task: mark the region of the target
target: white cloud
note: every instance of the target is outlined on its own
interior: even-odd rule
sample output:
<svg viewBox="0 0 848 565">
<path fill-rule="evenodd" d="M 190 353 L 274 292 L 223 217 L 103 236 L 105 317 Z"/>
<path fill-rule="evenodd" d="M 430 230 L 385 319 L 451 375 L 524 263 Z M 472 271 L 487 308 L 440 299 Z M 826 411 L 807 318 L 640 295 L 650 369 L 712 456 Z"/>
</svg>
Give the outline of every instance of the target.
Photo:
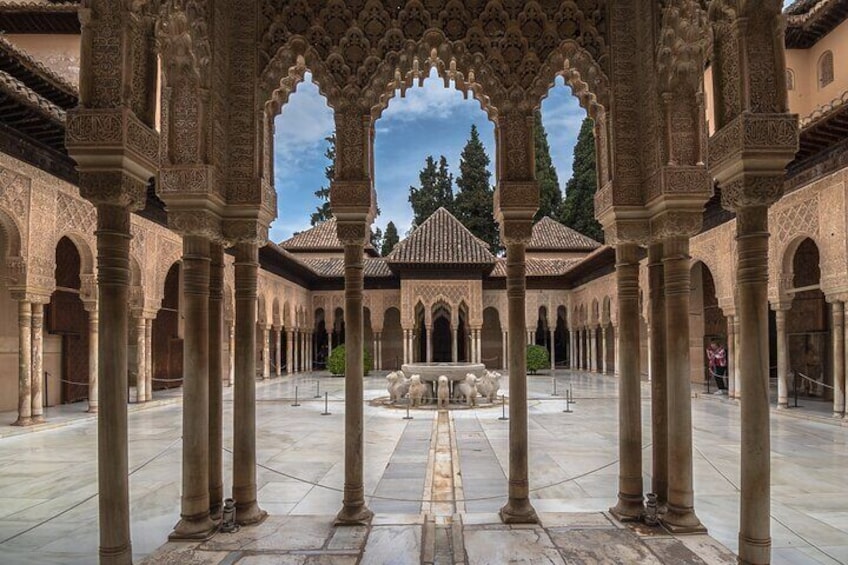
<svg viewBox="0 0 848 565">
<path fill-rule="evenodd" d="M 275 129 L 274 152 L 277 169 L 289 168 L 303 162 L 315 150 L 323 151 L 325 144 L 324 139 L 332 133 L 335 128 L 332 109 L 327 106 L 326 101 L 319 93 L 317 88 L 307 77 L 283 108 L 281 114 L 275 118 Z"/>
<path fill-rule="evenodd" d="M 453 82 L 446 88 L 442 79 L 436 76 L 434 69 L 430 77 L 425 80 L 422 87 L 414 86 L 406 90 L 404 98 L 401 99 L 399 91 L 389 102 L 381 117 L 386 118 L 392 118 L 401 122 L 407 122 L 425 118 L 443 119 L 449 117 L 457 111 L 467 110 L 469 104 L 473 104 L 478 109 L 480 104 L 470 99 L 465 99 L 462 93 L 456 89 Z M 379 128 L 380 121 L 377 122 Z"/>
</svg>

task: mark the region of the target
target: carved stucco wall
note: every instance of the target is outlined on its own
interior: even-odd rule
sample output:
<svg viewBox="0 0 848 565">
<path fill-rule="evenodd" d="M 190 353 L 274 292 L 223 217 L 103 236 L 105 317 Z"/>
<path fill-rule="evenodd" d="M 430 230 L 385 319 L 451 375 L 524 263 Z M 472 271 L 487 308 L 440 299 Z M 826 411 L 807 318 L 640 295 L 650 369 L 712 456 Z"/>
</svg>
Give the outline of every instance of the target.
<svg viewBox="0 0 848 565">
<path fill-rule="evenodd" d="M 615 274 L 611 273 L 593 280 L 570 291 L 567 309 L 569 315 L 568 327 L 574 329 L 589 326 L 595 326 L 609 322 L 613 325 L 617 325 L 617 310 L 616 297 Z"/>
</svg>

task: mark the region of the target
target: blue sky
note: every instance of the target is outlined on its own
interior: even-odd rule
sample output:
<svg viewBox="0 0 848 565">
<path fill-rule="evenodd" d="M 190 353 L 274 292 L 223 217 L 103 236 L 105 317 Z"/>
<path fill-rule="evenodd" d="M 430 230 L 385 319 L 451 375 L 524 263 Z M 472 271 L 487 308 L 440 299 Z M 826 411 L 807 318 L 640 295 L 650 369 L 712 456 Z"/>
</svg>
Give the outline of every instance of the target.
<svg viewBox="0 0 848 565">
<path fill-rule="evenodd" d="M 405 97 L 394 97 L 376 124 L 375 155 L 375 182 L 381 214 L 374 223 L 383 229 L 390 220 L 395 222 L 402 236 L 410 228 L 412 213 L 408 200 L 409 186 L 418 184 L 418 174 L 428 154 L 446 156 L 452 173 L 458 176 L 460 156 L 473 123 L 477 126 L 491 161 L 490 170 L 494 173 L 494 127 L 476 100 L 463 98 L 462 93 L 452 88 L 445 88 L 442 79 L 431 76 L 422 86 L 408 89 Z M 327 182 L 324 177 L 326 138 L 334 130 L 332 111 L 308 77 L 290 98 L 276 122 L 275 149 L 275 184 L 278 195 L 278 217 L 271 227 L 271 240 L 280 241 L 290 237 L 293 232 L 308 229 L 310 215 L 319 203 L 313 192 Z M 563 187 L 570 176 L 573 147 L 585 112 L 559 78 L 542 105 L 542 115 L 560 182 Z"/>
</svg>

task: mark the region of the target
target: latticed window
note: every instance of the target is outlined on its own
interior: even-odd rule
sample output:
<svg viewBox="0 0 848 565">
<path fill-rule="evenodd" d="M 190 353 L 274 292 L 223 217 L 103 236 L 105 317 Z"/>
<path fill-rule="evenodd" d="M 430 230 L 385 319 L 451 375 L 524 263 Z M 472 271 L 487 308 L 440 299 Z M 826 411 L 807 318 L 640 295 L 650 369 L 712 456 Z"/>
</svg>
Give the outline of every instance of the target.
<svg viewBox="0 0 848 565">
<path fill-rule="evenodd" d="M 826 51 L 819 60 L 818 69 L 819 87 L 822 88 L 826 86 L 832 82 L 834 78 L 834 68 L 833 55 L 831 51 Z"/>
<path fill-rule="evenodd" d="M 795 77 L 794 72 L 790 69 L 786 69 L 786 87 L 789 92 L 795 89 Z"/>
</svg>

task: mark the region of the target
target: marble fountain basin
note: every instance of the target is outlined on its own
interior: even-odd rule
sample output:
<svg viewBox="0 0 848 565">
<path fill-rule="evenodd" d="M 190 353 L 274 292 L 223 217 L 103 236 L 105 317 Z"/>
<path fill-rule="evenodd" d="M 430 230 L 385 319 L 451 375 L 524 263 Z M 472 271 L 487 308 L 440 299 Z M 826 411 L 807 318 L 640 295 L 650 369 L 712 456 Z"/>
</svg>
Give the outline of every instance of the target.
<svg viewBox="0 0 848 565">
<path fill-rule="evenodd" d="M 435 362 L 433 363 L 415 363 L 403 364 L 401 368 L 404 374 L 407 378 L 413 375 L 420 375 L 422 382 L 433 382 L 437 381 L 439 376 L 444 375 L 452 382 L 465 380 L 467 374 L 472 373 L 478 378 L 482 376 L 485 370 L 485 365 L 481 363 L 469 363 Z"/>
</svg>

